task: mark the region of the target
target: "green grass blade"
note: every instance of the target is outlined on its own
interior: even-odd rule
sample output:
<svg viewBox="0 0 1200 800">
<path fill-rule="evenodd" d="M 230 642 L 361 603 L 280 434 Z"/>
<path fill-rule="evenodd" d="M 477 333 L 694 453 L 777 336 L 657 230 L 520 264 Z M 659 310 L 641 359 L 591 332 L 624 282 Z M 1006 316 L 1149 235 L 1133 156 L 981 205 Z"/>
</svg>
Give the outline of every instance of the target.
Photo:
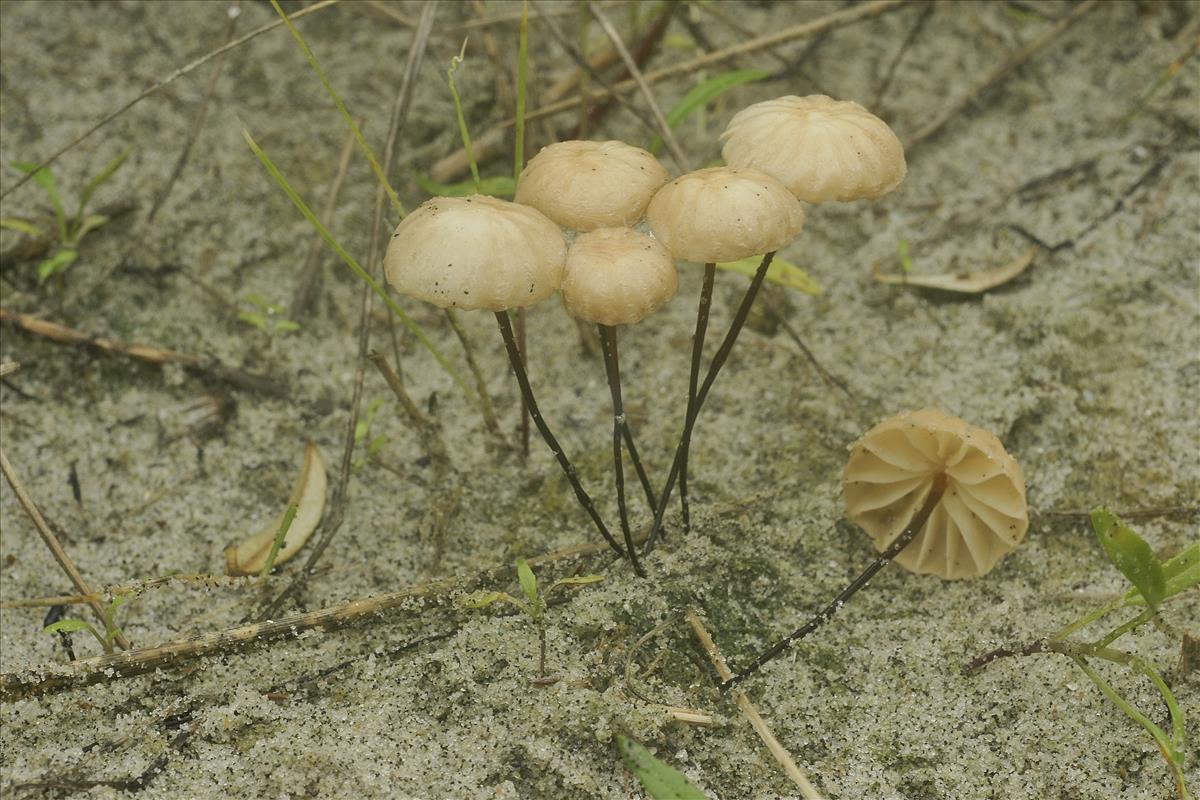
<svg viewBox="0 0 1200 800">
<path fill-rule="evenodd" d="M 283 518 L 274 538 L 266 561 L 258 576 L 261 580 L 269 575 L 274 566 L 279 552 L 285 541 L 288 532 L 295 518 L 298 508 L 297 503 L 289 503 Z"/>
<path fill-rule="evenodd" d="M 39 169 L 37 165 L 31 162 L 16 161 L 11 164 L 23 172 L 32 173 L 32 178 L 46 193 L 53 207 L 55 214 L 59 235 L 60 242 L 66 243 L 68 236 L 66 213 L 61 201 L 53 175 L 45 168 Z"/>
<path fill-rule="evenodd" d="M 451 184 L 442 184 L 437 182 L 420 172 L 414 172 L 413 177 L 415 182 L 424 190 L 432 196 L 439 196 L 460 197 L 475 194 L 482 194 L 497 197 L 512 197 L 515 193 L 515 181 L 508 175 L 482 178 L 477 186 L 473 179 Z"/>
<path fill-rule="evenodd" d="M 276 0 L 271 0 L 272 5 L 287 27 L 305 55 L 309 63 L 355 136 L 358 144 L 377 178 L 385 190 L 393 207 L 402 218 L 406 212 L 397 194 L 389 182 L 372 149 L 366 141 L 360 128 L 349 113 L 343 101 L 329 81 L 310 48 L 291 20 L 283 11 Z"/>
<path fill-rule="evenodd" d="M 132 151 L 132 145 L 128 146 L 112 160 L 95 176 L 87 183 L 80 195 L 74 224 L 77 229 L 81 227 L 84 219 L 84 211 L 96 191 L 116 173 Z M 76 232 L 77 238 L 81 238 L 82 234 Z"/>
<path fill-rule="evenodd" d="M 447 79 L 454 106 L 461 139 L 468 158 L 470 169 L 476 190 L 480 191 L 481 181 L 477 163 L 473 150 L 472 142 L 465 118 L 460 96 L 455 83 L 454 76 L 458 67 L 465 59 L 467 40 L 464 39 L 460 53 L 451 59 L 450 65 L 447 71 Z"/>
<path fill-rule="evenodd" d="M 1162 569 L 1165 581 L 1164 601 L 1186 590 L 1200 586 L 1200 542 L 1195 542 L 1180 553 L 1162 564 Z M 1137 588 L 1132 588 L 1124 596 L 1124 602 L 1130 606 L 1145 605 L 1145 599 Z"/>
<path fill-rule="evenodd" d="M 705 795 L 676 770 L 654 756 L 642 744 L 623 736 L 617 736 L 617 743 L 621 756 L 627 768 L 636 776 L 648 795 L 655 800 L 705 800 Z"/>
<path fill-rule="evenodd" d="M 339 243 L 298 195 L 275 165 L 256 143 L 247 129 L 243 125 L 242 133 L 248 145 L 279 187 L 283 190 L 296 207 L 349 268 L 375 292 L 458 385 L 472 403 L 479 405 L 479 398 L 422 330 L 389 295 L 386 291 Z"/>
<path fill-rule="evenodd" d="M 770 73 L 764 70 L 751 69 L 723 72 L 695 86 L 685 94 L 666 116 L 666 120 L 672 129 L 693 113 L 726 91 L 739 85 L 769 77 Z M 660 137 L 655 136 L 647 148 L 656 155 L 662 153 L 663 143 Z"/>
<path fill-rule="evenodd" d="M 24 220 L 13 218 L 0 218 L 0 228 L 7 228 L 27 235 L 34 238 L 40 238 L 43 232 L 35 225 Z"/>
<path fill-rule="evenodd" d="M 810 295 L 819 295 L 822 290 L 819 284 L 801 268 L 777 256 L 768 268 L 765 280 L 803 292 Z M 758 255 L 732 262 L 718 263 L 717 267 L 724 270 L 748 276 L 754 276 L 761 259 Z"/>
<path fill-rule="evenodd" d="M 521 18 L 519 28 L 518 61 L 518 76 L 516 92 L 515 133 L 514 168 L 513 178 L 515 187 L 524 166 L 524 154 L 527 70 L 528 54 L 528 0 L 523 0 Z"/>
</svg>

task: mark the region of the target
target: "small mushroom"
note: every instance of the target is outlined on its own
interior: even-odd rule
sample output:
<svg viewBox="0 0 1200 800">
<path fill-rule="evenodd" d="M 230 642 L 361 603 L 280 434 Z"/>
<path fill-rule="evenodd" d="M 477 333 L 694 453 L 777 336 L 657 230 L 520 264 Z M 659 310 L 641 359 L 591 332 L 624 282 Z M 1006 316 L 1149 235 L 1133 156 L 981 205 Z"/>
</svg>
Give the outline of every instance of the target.
<svg viewBox="0 0 1200 800">
<path fill-rule="evenodd" d="M 482 195 L 473 195 L 465 198 L 437 197 L 424 202 L 396 227 L 383 262 L 388 280 L 400 292 L 444 308 L 483 309 L 498 312 L 532 305 L 552 295 L 561 286 L 566 248 L 560 229 L 534 208 Z"/>
<path fill-rule="evenodd" d="M 799 199 L 814 203 L 878 198 L 894 189 L 907 173 L 903 146 L 887 124 L 855 102 L 835 100 L 825 95 L 812 95 L 807 97 L 787 96 L 754 104 L 736 113 L 721 136 L 723 157 L 730 166 L 758 169 L 780 180 Z"/>
<path fill-rule="evenodd" d="M 623 410 L 616 326 L 640 322 L 672 298 L 677 290 L 678 278 L 674 262 L 664 247 L 653 239 L 629 228 L 604 228 L 578 235 L 568 251 L 562 294 L 568 312 L 577 319 L 598 324 L 613 407 L 613 460 L 621 527 L 635 570 L 641 573 L 629 525 L 624 483 L 621 442 L 625 441 L 653 511 L 655 500 L 642 466 Z"/>
<path fill-rule="evenodd" d="M 567 252 L 564 278 L 561 289 L 565 305 L 571 315 L 584 321 L 608 327 L 638 323 L 675 296 L 678 285 L 678 274 L 671 256 L 659 242 L 630 228 L 603 228 L 577 236 Z"/>
<path fill-rule="evenodd" d="M 945 489 L 911 543 L 894 558 L 909 571 L 934 574 L 950 580 L 984 575 L 1024 539 L 1028 526 L 1025 484 L 1021 469 L 994 435 L 937 409 L 926 409 L 893 416 L 874 427 L 853 445 L 843 478 L 847 515 L 873 538 L 877 551 L 884 551 L 897 539 L 919 509 L 928 502 L 936 480 L 944 475 Z"/>
<path fill-rule="evenodd" d="M 477 194 L 465 198 L 438 197 L 425 202 L 397 225 L 383 261 L 388 281 L 399 291 L 443 308 L 486 309 L 494 312 L 512 369 L 531 417 L 571 484 L 576 497 L 608 544 L 621 556 L 626 553 L 609 532 L 579 480 L 577 472 L 543 418 L 534 397 L 507 311 L 527 307 L 553 294 L 561 285 L 567 251 L 561 229 L 534 208 Z"/>
<path fill-rule="evenodd" d="M 574 140 L 549 144 L 529 161 L 519 177 L 515 201 L 536 208 L 559 225 L 572 230 L 584 232 L 603 227 L 629 226 L 641 219 L 654 193 L 669 180 L 669 173 L 650 152 L 619 141 L 598 142 Z"/>
<path fill-rule="evenodd" d="M 800 233 L 805 216 L 799 201 L 779 181 L 757 170 L 726 167 L 700 169 L 679 177 L 659 190 L 647 207 L 647 221 L 654 235 L 677 258 L 706 264 L 693 340 L 688 400 L 683 433 L 647 540 L 647 552 L 654 546 L 673 486 L 678 478 L 684 531 L 690 528 L 687 479 L 691 435 L 702 403 L 736 340 L 776 251 L 789 243 Z M 702 385 L 698 379 L 717 262 L 732 261 L 765 253 L 749 285 L 727 333 L 710 365 Z"/>
<path fill-rule="evenodd" d="M 688 173 L 670 182 L 655 194 L 646 211 L 647 221 L 654 234 L 676 258 L 701 263 L 735 261 L 742 258 L 775 251 L 790 243 L 800 232 L 804 221 L 804 213 L 801 206 L 782 183 L 759 170 L 728 167 L 713 167 Z"/>
</svg>

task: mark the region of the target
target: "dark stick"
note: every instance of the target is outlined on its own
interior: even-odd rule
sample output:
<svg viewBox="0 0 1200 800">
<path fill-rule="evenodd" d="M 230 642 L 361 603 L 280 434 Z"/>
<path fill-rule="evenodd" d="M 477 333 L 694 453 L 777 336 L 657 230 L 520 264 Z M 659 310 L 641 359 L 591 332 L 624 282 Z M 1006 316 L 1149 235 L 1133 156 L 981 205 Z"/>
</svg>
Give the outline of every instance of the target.
<svg viewBox="0 0 1200 800">
<path fill-rule="evenodd" d="M 942 498 L 947 482 L 943 472 L 934 477 L 934 481 L 924 504 L 901 533 L 876 559 L 820 612 L 803 625 L 757 657 L 749 667 L 720 684 L 720 690 L 724 691 L 740 683 L 794 643 L 804 638 L 828 622 L 845 604 L 850 598 L 867 584 L 875 574 L 893 560 L 919 533 Z"/>
<path fill-rule="evenodd" d="M 496 311 L 495 315 L 511 366 L 515 374 L 523 397 L 528 407 L 531 418 L 554 455 L 573 488 L 577 498 L 611 548 L 623 558 L 626 554 L 607 529 L 595 508 L 590 497 L 581 485 L 577 473 L 543 418 L 534 398 L 514 336 L 513 330 L 506 311 Z"/>
<path fill-rule="evenodd" d="M 744 324 L 754 300 L 761 286 L 775 253 L 771 252 L 764 256 L 744 296 L 727 333 L 712 361 L 705 379 L 695 397 L 694 414 L 690 415 L 680 442 L 659 503 L 656 509 L 655 519 L 643 550 L 643 555 L 651 552 L 661 531 L 662 523 L 669 497 L 680 472 L 681 463 L 685 462 L 695 421 L 719 370 L 727 358 Z"/>
<path fill-rule="evenodd" d="M 715 275 L 715 262 L 705 263 L 704 277 L 698 307 L 697 319 L 693 342 L 687 407 L 684 430 L 681 440 L 682 454 L 679 469 L 679 489 L 684 533 L 690 532 L 690 519 L 687 484 L 689 443 L 691 430 L 694 425 L 697 408 L 696 402 L 702 353 L 706 332 Z"/>
<path fill-rule="evenodd" d="M 622 402 L 616 328 L 608 325 L 599 325 L 603 353 L 613 408 L 613 433 L 612 437 L 614 472 L 621 528 L 627 551 L 636 574 L 640 577 L 644 577 L 645 573 L 639 561 L 630 530 L 625 494 L 624 474 L 622 460 L 622 430 L 625 424 L 625 417 Z"/>
</svg>

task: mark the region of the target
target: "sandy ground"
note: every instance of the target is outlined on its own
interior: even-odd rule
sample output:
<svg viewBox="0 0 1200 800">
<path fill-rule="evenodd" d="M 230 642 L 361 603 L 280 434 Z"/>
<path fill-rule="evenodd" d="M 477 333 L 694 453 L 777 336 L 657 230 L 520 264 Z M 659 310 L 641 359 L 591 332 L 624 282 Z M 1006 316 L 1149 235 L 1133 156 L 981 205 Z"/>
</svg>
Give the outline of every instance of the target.
<svg viewBox="0 0 1200 800">
<path fill-rule="evenodd" d="M 735 667 L 802 622 L 872 558 L 869 540 L 843 518 L 839 482 L 848 444 L 874 422 L 900 410 L 937 405 L 998 434 L 1027 475 L 1032 522 L 1027 541 L 986 578 L 949 583 L 888 568 L 828 626 L 747 685 L 784 745 L 828 798 L 1167 799 L 1175 789 L 1154 741 L 1106 700 L 1067 658 L 1044 655 L 1002 662 L 969 679 L 959 667 L 988 648 L 1038 637 L 1093 609 L 1124 587 L 1075 511 L 1103 502 L 1119 509 L 1167 509 L 1136 524 L 1161 556 L 1195 539 L 1200 476 L 1197 256 L 1200 239 L 1200 71 L 1193 59 L 1143 105 L 1138 100 L 1197 37 L 1197 4 L 1104 2 L 910 154 L 906 183 L 878 203 L 811 207 L 804 235 L 782 253 L 822 284 L 819 297 L 769 289 L 814 355 L 849 391 L 825 383 L 786 333 L 760 319 L 744 334 L 701 419 L 693 459 L 694 531 L 659 548 L 643 581 L 605 555 L 541 567 L 543 582 L 578 570 L 606 576 L 547 612 L 549 687 L 536 686 L 537 636 L 527 618 L 495 610 L 460 611 L 452 589 L 358 624 L 272 641 L 145 675 L 5 702 L 0 709 L 0 792 L 8 796 L 531 798 L 640 797 L 614 748 L 619 732 L 646 742 L 713 798 L 799 797 L 727 697 L 719 695 L 683 625 L 671 626 L 637 653 L 637 685 L 647 697 L 712 713 L 712 727 L 685 726 L 629 692 L 621 670 L 635 641 L 683 607 L 696 607 Z M 139 228 L 195 127 L 210 69 L 203 67 L 142 103 L 62 158 L 52 169 L 67 197 L 127 144 L 133 154 L 95 202 L 138 206 L 87 238 L 62 287 L 36 287 L 30 263 L 3 265 L 2 304 L 94 333 L 213 357 L 286 386 L 282 398 L 167 368 L 66 348 L 4 328 L 0 356 L 24 365 L 0 387 L 3 450 L 93 586 L 123 586 L 170 572 L 222 574 L 224 547 L 260 528 L 281 511 L 308 438 L 324 452 L 335 484 L 356 369 L 358 286 L 342 265 L 326 255 L 319 301 L 298 332 L 264 335 L 236 317 L 253 293 L 287 308 L 312 234 L 241 141 L 239 118 L 315 208 L 332 182 L 345 129 L 291 39 L 279 29 L 229 53 L 188 161 L 152 226 Z M 440 479 L 380 377 L 367 371 L 363 405 L 380 400 L 369 438 L 386 437 L 376 456 L 352 470 L 345 521 L 310 582 L 284 612 L 308 611 L 444 577 L 462 576 L 596 538 L 545 448 L 535 441 L 529 464 L 489 441 L 478 414 L 424 350 L 407 338 L 400 344 L 408 392 L 441 423 L 452 464 Z M 777 76 L 739 89 L 678 131 L 693 166 L 719 157 L 716 134 L 741 105 L 772 96 L 821 92 L 870 104 L 905 140 L 1073 7 L 1063 3 L 909 6 L 828 34 L 736 60 Z M 6 189 L 18 175 L 7 164 L 46 156 L 143 88 L 224 41 L 229 3 L 4 3 L 0 4 L 0 153 Z M 603 369 L 554 300 L 529 315 L 530 369 L 545 412 L 610 520 L 609 417 Z M 678 299 L 621 338 L 626 398 L 649 469 L 660 481 L 680 425 L 698 270 L 685 265 Z M 349 4 L 311 16 L 300 27 L 378 149 L 412 32 L 368 6 Z M 170 582 L 142 592 L 119 612 L 123 631 L 139 648 L 239 625 L 295 575 L 298 559 L 262 588 L 252 581 Z M 444 72 L 472 8 L 442 4 L 402 138 L 396 182 L 409 208 L 424 198 L 407 176 L 457 146 Z M 2 601 L 72 592 L 7 485 L 0 492 Z M 1034 237 L 1047 245 L 1024 276 L 981 297 L 956 297 L 876 284 L 871 269 L 897 270 L 899 240 L 907 240 L 916 272 L 955 272 L 1004 265 L 1025 252 Z M 0 667 L 20 673 L 67 660 L 58 638 L 41 632 L 46 607 L 0 610 Z M 1191 740 L 1200 739 L 1198 676 L 1178 669 L 1179 639 L 1149 627 L 1120 641 L 1161 668 L 1185 709 Z M 375 189 L 368 167 L 355 155 L 329 226 L 365 261 Z M 517 395 L 489 315 L 462 315 L 507 433 L 517 426 Z M 506 115 L 478 34 L 460 78 L 475 131 Z M 755 35 L 818 17 L 837 3 L 720 4 Z M 570 67 L 542 25 L 533 24 L 534 75 L 546 86 Z M 1148 684 L 1106 667 L 1103 673 L 1154 720 L 1166 725 L 1165 710 Z M 439 313 L 401 301 L 461 369 L 461 349 Z M 722 332 L 747 280 L 720 274 L 711 329 Z M 31 183 L 3 199 L 4 217 L 45 214 L 45 196 Z M 718 49 L 750 36 L 695 10 L 696 27 Z M 1197 634 L 1200 604 L 1195 592 L 1163 610 L 1169 624 Z M 594 134 L 648 141 L 636 118 L 617 108 Z M 679 18 L 651 68 L 694 56 Z M 242 3 L 238 34 L 272 21 L 268 4 Z M 698 76 L 657 82 L 655 96 L 669 109 Z M 489 29 L 510 62 L 516 28 L 509 22 Z M 371 341 L 391 355 L 388 328 L 378 314 Z M 228 412 L 199 430 L 196 421 L 216 402 Z M 76 655 L 97 655 L 97 643 L 76 633 Z M 511 573 L 483 584 L 517 593 Z M 1193 792 L 1200 788 L 1195 754 L 1187 762 Z M 629 33 L 625 6 L 607 11 Z M 388 6 L 415 20 L 417 5 Z"/>
</svg>

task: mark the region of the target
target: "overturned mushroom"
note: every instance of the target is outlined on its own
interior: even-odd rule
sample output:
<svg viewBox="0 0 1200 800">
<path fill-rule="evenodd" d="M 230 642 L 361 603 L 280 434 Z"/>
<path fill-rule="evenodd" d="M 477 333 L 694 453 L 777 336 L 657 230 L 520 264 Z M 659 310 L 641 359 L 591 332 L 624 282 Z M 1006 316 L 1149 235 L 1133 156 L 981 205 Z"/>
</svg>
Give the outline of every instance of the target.
<svg viewBox="0 0 1200 800">
<path fill-rule="evenodd" d="M 894 560 L 911 571 L 936 574 L 948 580 L 983 575 L 1022 540 L 1029 525 L 1024 480 L 1020 467 L 992 434 L 934 408 L 899 414 L 876 425 L 853 445 L 843 479 L 847 516 L 869 532 L 881 554 L 819 613 L 757 657 L 751 665 L 722 684 L 727 689 L 751 675 L 776 656 L 829 621 L 880 570 Z"/>
<path fill-rule="evenodd" d="M 871 429 L 853 447 L 843 478 L 847 515 L 873 538 L 877 551 L 885 551 L 903 531 L 915 512 L 926 503 L 939 476 L 945 476 L 945 491 L 926 522 L 910 543 L 894 559 L 912 572 L 934 574 L 950 580 L 984 575 L 1023 539 L 1029 525 L 1022 470 L 993 434 L 934 408 L 896 415 Z"/>
</svg>

